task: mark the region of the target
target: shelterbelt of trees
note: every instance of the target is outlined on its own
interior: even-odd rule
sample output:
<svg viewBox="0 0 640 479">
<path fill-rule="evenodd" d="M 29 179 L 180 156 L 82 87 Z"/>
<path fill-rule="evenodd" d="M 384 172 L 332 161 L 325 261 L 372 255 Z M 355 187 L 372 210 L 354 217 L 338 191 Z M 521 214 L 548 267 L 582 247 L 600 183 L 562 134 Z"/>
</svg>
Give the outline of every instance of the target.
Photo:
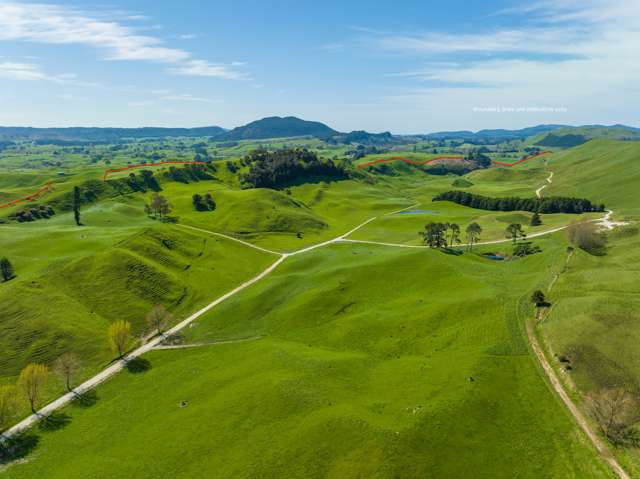
<svg viewBox="0 0 640 479">
<path fill-rule="evenodd" d="M 243 163 L 249 166 L 249 172 L 242 177 L 244 183 L 256 188 L 264 187 L 269 188 L 276 188 L 284 186 L 291 182 L 318 176 L 340 178 L 344 178 L 348 176 L 345 166 L 332 160 L 320 160 L 315 153 L 303 148 L 290 148 L 272 151 L 264 149 L 257 149 L 250 153 L 243 159 Z"/>
<path fill-rule="evenodd" d="M 524 211 L 542 213 L 575 213 L 600 212 L 605 210 L 605 205 L 601 204 L 597 205 L 586 199 L 566 197 L 523 198 L 515 197 L 494 198 L 461 191 L 447 191 L 439 194 L 433 197 L 433 201 L 450 201 L 462 205 L 474 208 L 495 211 Z"/>
</svg>

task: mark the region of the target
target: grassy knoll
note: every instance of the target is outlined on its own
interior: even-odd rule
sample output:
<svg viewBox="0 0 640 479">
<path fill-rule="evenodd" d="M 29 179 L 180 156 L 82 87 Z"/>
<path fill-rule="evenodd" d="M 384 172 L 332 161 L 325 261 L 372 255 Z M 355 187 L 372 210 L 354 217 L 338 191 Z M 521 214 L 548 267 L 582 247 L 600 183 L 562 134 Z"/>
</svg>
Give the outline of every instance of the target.
<svg viewBox="0 0 640 479">
<path fill-rule="evenodd" d="M 342 181 L 309 183 L 291 187 L 286 191 L 263 189 L 238 190 L 216 181 L 203 181 L 195 184 L 163 183 L 164 193 L 174 206 L 174 212 L 180 219 L 181 223 L 234 235 L 264 247 L 280 250 L 292 250 L 310 244 L 327 240 L 345 233 L 356 225 L 376 215 L 393 211 L 411 204 L 411 200 L 396 188 L 386 188 L 350 180 Z M 210 193 L 218 205 L 213 212 L 199 212 L 194 209 L 191 198 L 194 193 Z"/>
<path fill-rule="evenodd" d="M 490 477 L 609 477 L 541 377 L 527 349 L 520 322 L 530 310 L 528 295 L 556 266 L 564 251 L 562 242 L 546 238 L 543 253 L 518 261 L 497 264 L 473 255 L 454 257 L 437 252 L 340 244 L 289 259 L 268 278 L 209 312 L 184 334 L 186 343 L 254 337 L 258 340 L 152 353 L 147 356 L 152 368 L 142 375 L 121 374 L 98 389 L 98 402 L 88 410 L 71 406 L 64 411 L 72 421 L 56 432 L 41 432 L 32 460 L 9 466 L 5 477 L 196 477 Z"/>
</svg>

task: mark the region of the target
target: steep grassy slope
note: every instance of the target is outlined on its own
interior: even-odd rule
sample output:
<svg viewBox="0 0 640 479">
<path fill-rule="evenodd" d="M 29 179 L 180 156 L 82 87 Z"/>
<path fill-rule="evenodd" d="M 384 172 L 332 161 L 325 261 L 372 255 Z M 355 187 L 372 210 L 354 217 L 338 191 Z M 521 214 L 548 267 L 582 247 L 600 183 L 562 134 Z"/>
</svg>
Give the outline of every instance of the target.
<svg viewBox="0 0 640 479">
<path fill-rule="evenodd" d="M 593 256 L 581 250 L 576 250 L 551 290 L 550 299 L 554 305 L 549 315 L 538 328 L 549 347 L 551 359 L 570 388 L 577 387 L 581 400 L 593 393 L 616 387 L 627 387 L 637 396 L 640 389 L 640 317 L 638 313 L 640 302 L 638 287 L 640 283 L 640 236 L 637 222 L 640 217 L 638 193 L 640 186 L 640 143 L 603 141 L 593 141 L 553 158 L 548 166 L 555 172 L 553 186 L 549 188 L 549 193 L 564 194 L 580 193 L 602 201 L 616 213 L 615 218 L 632 220 L 629 225 L 608 233 L 609 245 L 606 256 Z M 637 449 L 614 448 L 633 475 L 640 475 L 640 455 Z M 584 410 L 589 411 L 589 406 L 583 401 Z"/>
<path fill-rule="evenodd" d="M 549 167 L 555 174 L 552 184 L 545 193 L 549 195 L 553 194 L 585 197 L 597 203 L 603 202 L 622 216 L 629 215 L 636 217 L 640 217 L 640 201 L 638 201 L 638 190 L 640 183 L 640 142 L 626 142 L 607 140 L 595 140 L 561 154 L 554 155 L 549 161 Z"/>
<path fill-rule="evenodd" d="M 3 244 L 3 253 L 13 260 L 18 277 L 10 282 L 0 283 L 0 372 L 0 381 L 13 377 L 30 361 L 50 363 L 64 351 L 73 351 L 83 360 L 84 376 L 103 367 L 111 358 L 106 339 L 106 329 L 111 320 L 122 319 L 131 321 L 136 338 L 147 329 L 143 316 L 156 304 L 163 304 L 179 319 L 198 309 L 259 271 L 272 260 L 270 256 L 227 240 L 149 221 L 135 208 L 136 214 L 127 226 L 121 224 L 132 206 L 120 203 L 96 205 L 85 217 L 86 226 L 80 228 L 62 225 L 71 221 L 69 214 L 58 216 L 41 229 L 36 223 L 2 227 L 2 232 L 11 232 L 11 240 Z M 49 394 L 59 393 L 59 386 L 54 380 Z"/>
<path fill-rule="evenodd" d="M 520 321 L 529 311 L 528 296 L 544 275 L 549 276 L 564 248 L 549 239 L 544 254 L 502 265 L 473 256 L 453 257 L 434 251 L 413 251 L 349 245 L 334 246 L 289 259 L 267 279 L 216 308 L 185 333 L 187 343 L 259 336 L 253 341 L 154 352 L 147 357 L 153 367 L 143 375 L 121 375 L 99 389 L 97 404 L 89 409 L 66 408 L 72 422 L 57 432 L 41 432 L 33 460 L 10 466 L 5 477 L 195 477 L 472 477 L 476 478 L 547 477 L 609 477 L 540 376 L 525 344 Z"/>
</svg>

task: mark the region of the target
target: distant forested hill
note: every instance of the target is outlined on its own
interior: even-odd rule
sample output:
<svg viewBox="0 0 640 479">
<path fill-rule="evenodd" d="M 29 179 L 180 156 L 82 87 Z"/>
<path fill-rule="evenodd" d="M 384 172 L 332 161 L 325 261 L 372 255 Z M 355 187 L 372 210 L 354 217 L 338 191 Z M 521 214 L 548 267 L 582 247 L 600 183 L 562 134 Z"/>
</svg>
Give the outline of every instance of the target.
<svg viewBox="0 0 640 479">
<path fill-rule="evenodd" d="M 303 136 L 311 136 L 319 138 L 329 138 L 339 133 L 321 122 L 308 121 L 289 116 L 291 117 L 270 117 L 255 121 L 243 126 L 235 128 L 221 135 L 220 139 L 225 140 L 264 139 Z"/>
</svg>

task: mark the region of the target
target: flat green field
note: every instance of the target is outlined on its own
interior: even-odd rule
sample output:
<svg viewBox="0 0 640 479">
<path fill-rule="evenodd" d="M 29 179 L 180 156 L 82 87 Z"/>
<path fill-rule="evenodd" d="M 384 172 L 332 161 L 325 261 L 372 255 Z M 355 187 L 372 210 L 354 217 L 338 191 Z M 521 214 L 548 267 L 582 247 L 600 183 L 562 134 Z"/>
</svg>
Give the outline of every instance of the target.
<svg viewBox="0 0 640 479">
<path fill-rule="evenodd" d="M 610 477 L 542 379 L 522 334 L 522 322 L 529 313 L 528 296 L 542 278 L 536 272 L 553 270 L 564 249 L 554 240 L 545 240 L 545 253 L 503 265 L 472 255 L 454 257 L 433 251 L 406 251 L 376 246 L 336 245 L 289 259 L 272 276 L 199 319 L 185 334 L 185 343 L 208 343 L 221 340 L 255 338 L 250 341 L 155 352 L 147 356 L 152 368 L 139 375 L 123 374 L 98 389 L 98 403 L 87 409 L 71 407 L 64 410 L 70 422 L 57 432 L 40 432 L 35 460 L 9 466 L 5 477 L 194 477 L 488 477 Z"/>
</svg>

